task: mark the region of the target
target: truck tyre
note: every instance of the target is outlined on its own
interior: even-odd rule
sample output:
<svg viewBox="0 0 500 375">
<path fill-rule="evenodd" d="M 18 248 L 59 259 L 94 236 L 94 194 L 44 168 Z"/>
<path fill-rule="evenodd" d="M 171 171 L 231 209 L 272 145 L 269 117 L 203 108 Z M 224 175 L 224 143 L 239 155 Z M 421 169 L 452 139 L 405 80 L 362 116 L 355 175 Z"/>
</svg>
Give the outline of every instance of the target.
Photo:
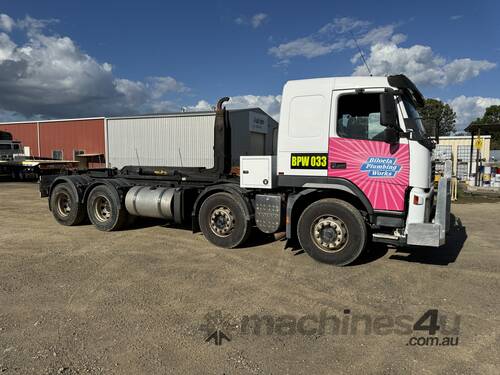
<svg viewBox="0 0 500 375">
<path fill-rule="evenodd" d="M 113 188 L 106 185 L 98 185 L 92 189 L 87 200 L 87 213 L 90 220 L 98 230 L 105 231 L 116 231 L 122 229 L 127 223 L 129 215 L 124 205 L 120 203 L 120 198 L 118 192 Z"/>
<path fill-rule="evenodd" d="M 367 239 L 367 229 L 362 216 L 356 208 L 347 202 L 337 199 L 330 198 L 328 199 L 323 199 L 312 204 L 305 209 L 300 217 L 298 224 L 298 238 L 300 243 L 303 248 L 310 256 L 318 261 L 339 266 L 343 266 L 353 262 L 362 252 L 365 247 Z"/>
<path fill-rule="evenodd" d="M 78 198 L 68 183 L 62 183 L 55 186 L 50 196 L 50 205 L 52 213 L 57 222 L 63 225 L 70 226 L 81 224 L 86 219 L 86 211 L 85 206 L 78 201 Z"/>
<path fill-rule="evenodd" d="M 208 241 L 217 246 L 225 248 L 234 248 L 244 243 L 249 237 L 251 230 L 249 223 L 245 217 L 245 212 L 241 202 L 236 199 L 229 193 L 222 192 L 213 194 L 206 199 L 201 206 L 199 213 L 199 221 L 201 230 Z"/>
</svg>

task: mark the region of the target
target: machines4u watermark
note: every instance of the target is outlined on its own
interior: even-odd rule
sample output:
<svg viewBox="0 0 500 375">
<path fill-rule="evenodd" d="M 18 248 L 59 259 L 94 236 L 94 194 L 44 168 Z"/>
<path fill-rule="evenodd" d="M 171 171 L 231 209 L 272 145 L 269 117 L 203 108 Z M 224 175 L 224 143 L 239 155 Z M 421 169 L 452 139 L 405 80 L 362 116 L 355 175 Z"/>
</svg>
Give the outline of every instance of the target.
<svg viewBox="0 0 500 375">
<path fill-rule="evenodd" d="M 205 341 L 220 345 L 230 341 L 235 337 L 241 335 L 266 336 L 275 335 L 279 336 L 296 335 L 312 336 L 335 335 L 347 336 L 366 335 L 377 335 L 384 336 L 388 335 L 409 336 L 406 340 L 406 345 L 415 346 L 453 346 L 458 345 L 459 339 L 461 316 L 456 314 L 449 316 L 441 313 L 436 309 L 431 309 L 418 316 L 382 314 L 378 315 L 357 313 L 348 308 L 338 312 L 324 310 L 314 313 L 298 316 L 290 314 L 277 315 L 269 314 L 256 314 L 234 317 L 219 310 L 206 314 L 205 321 L 200 327 L 205 334 Z"/>
</svg>

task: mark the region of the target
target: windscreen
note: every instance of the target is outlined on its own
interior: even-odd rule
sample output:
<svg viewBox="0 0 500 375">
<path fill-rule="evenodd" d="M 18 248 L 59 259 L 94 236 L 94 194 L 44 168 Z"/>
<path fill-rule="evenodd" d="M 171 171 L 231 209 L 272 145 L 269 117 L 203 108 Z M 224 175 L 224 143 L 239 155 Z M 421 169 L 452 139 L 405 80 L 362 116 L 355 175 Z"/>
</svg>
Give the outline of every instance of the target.
<svg viewBox="0 0 500 375">
<path fill-rule="evenodd" d="M 411 120 L 410 123 L 412 126 L 412 130 L 416 133 L 415 136 L 419 138 L 426 138 L 426 132 L 420 115 L 415 107 L 412 100 L 405 94 L 402 98 L 408 117 Z"/>
</svg>

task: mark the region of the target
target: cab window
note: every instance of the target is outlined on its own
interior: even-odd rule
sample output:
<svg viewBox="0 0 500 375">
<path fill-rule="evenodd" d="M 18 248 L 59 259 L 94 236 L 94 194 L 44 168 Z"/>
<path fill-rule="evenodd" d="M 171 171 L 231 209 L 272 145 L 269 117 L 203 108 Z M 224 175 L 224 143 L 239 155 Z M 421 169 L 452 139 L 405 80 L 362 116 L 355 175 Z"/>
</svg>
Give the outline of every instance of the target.
<svg viewBox="0 0 500 375">
<path fill-rule="evenodd" d="M 378 93 L 362 93 L 358 94 L 349 94 L 340 96 L 338 100 L 337 113 L 337 133 L 339 137 L 364 140 L 370 140 L 383 141 L 385 137 L 384 134 L 385 127 L 380 124 L 380 102 Z"/>
</svg>

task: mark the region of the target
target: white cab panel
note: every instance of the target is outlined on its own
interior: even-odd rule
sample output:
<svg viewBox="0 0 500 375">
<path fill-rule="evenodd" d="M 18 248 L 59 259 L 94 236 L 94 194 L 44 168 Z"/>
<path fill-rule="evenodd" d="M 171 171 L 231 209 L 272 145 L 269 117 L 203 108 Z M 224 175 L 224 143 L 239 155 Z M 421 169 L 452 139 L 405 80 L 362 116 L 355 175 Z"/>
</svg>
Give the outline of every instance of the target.
<svg viewBox="0 0 500 375">
<path fill-rule="evenodd" d="M 317 79 L 293 81 L 288 81 L 284 87 L 280 119 L 278 142 L 278 171 L 285 175 L 307 175 L 326 176 L 328 170 L 291 169 L 291 153 L 327 153 L 329 132 L 331 97 L 334 79 L 328 78 Z"/>
</svg>

